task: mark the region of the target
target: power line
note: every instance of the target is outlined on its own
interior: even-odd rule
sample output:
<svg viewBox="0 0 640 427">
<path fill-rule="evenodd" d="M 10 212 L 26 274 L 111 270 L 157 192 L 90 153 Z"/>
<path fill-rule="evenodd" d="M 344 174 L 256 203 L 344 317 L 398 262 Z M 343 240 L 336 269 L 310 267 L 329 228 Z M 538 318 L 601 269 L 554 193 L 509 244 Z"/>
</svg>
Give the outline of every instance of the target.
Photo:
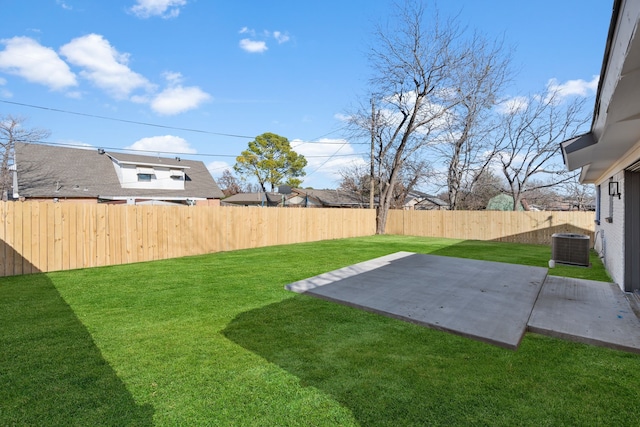
<svg viewBox="0 0 640 427">
<path fill-rule="evenodd" d="M 101 148 L 105 150 L 119 152 L 136 152 L 148 154 L 163 154 L 198 157 L 223 157 L 234 158 L 238 157 L 237 155 L 202 153 L 174 152 L 176 151 L 148 150 L 134 149 L 111 147 L 103 146 L 97 147 L 78 144 L 63 143 L 59 143 L 44 141 L 28 141 L 31 143 L 45 145 L 61 146 L 74 148 L 87 149 L 96 149 Z M 354 156 L 359 156 L 367 153 L 336 154 L 341 148 L 332 155 L 315 155 L 303 156 L 306 158 L 331 158 L 337 156 L 345 157 Z M 6 140 L 6 138 L 0 138 L 0 140 Z M 347 144 L 347 142 L 343 142 L 343 146 Z"/>
<path fill-rule="evenodd" d="M 0 100 L 3 103 L 38 109 L 55 112 L 75 115 L 119 122 L 168 129 L 185 131 L 221 136 L 246 139 L 254 139 L 254 136 L 250 136 L 222 133 L 214 132 L 197 129 L 176 127 L 157 124 L 116 118 L 91 114 L 71 111 L 22 103 L 4 100 Z"/>
<path fill-rule="evenodd" d="M 315 169 L 306 176 L 310 176 L 312 175 L 319 170 L 327 163 L 333 158 L 339 156 L 345 156 L 336 154 L 347 144 L 346 142 L 341 146 L 337 150 Z"/>
<path fill-rule="evenodd" d="M 221 133 L 198 129 L 177 127 L 157 124 L 110 117 L 66 110 L 23 103 L 4 100 L 0 100 L 0 102 L 8 104 L 61 113 L 100 119 L 138 125 L 191 132 L 245 139 L 253 139 L 256 137 L 236 134 Z M 316 141 L 319 139 L 344 129 L 344 127 L 333 130 L 309 141 L 304 141 L 299 145 L 306 144 L 339 145 L 345 144 L 344 142 L 336 141 Z M 351 145 L 363 145 L 367 143 L 350 142 Z"/>
</svg>

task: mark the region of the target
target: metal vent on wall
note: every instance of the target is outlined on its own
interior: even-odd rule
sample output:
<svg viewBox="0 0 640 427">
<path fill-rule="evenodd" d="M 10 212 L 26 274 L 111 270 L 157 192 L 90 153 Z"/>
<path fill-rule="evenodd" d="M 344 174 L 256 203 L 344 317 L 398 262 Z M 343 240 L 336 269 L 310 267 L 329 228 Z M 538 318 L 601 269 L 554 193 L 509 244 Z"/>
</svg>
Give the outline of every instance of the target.
<svg viewBox="0 0 640 427">
<path fill-rule="evenodd" d="M 552 235 L 552 259 L 557 263 L 584 266 L 589 266 L 589 262 L 590 240 L 589 236 L 585 235 L 569 233 L 557 233 Z"/>
</svg>

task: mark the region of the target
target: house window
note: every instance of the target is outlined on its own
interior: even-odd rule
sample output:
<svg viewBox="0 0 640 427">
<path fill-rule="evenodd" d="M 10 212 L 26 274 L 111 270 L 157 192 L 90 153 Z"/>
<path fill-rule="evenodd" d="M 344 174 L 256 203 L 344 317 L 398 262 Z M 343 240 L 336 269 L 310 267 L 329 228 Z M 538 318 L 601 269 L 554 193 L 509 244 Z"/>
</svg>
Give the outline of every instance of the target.
<svg viewBox="0 0 640 427">
<path fill-rule="evenodd" d="M 170 177 L 175 180 L 184 180 L 184 175 L 185 177 L 184 171 L 175 169 L 171 169 L 170 172 Z"/>
<path fill-rule="evenodd" d="M 136 167 L 137 171 L 138 182 L 150 182 L 154 176 L 155 172 L 153 168 L 151 167 L 138 166 L 137 169 Z"/>
</svg>

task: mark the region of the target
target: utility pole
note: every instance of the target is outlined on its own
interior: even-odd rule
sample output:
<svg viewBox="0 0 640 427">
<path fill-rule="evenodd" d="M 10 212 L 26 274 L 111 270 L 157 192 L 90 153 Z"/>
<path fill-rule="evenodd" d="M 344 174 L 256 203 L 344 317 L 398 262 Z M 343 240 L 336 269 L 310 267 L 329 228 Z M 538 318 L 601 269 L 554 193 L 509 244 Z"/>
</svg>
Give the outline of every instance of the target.
<svg viewBox="0 0 640 427">
<path fill-rule="evenodd" d="M 369 208 L 372 209 L 374 208 L 374 201 L 375 181 L 374 176 L 375 172 L 374 161 L 374 147 L 375 143 L 376 121 L 375 106 L 373 98 L 371 98 L 371 106 L 372 110 L 371 119 L 371 141 L 370 164 L 370 197 Z"/>
</svg>

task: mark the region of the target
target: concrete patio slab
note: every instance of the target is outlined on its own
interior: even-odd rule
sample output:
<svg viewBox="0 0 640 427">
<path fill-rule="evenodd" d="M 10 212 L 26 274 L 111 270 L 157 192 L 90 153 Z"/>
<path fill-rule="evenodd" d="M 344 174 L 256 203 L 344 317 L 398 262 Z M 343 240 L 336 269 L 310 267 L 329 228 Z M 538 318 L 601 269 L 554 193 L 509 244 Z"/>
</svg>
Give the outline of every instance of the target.
<svg viewBox="0 0 640 427">
<path fill-rule="evenodd" d="M 538 298 L 529 321 L 529 331 L 564 339 L 603 346 L 632 352 L 640 353 L 640 322 L 617 284 L 561 277 L 548 276 Z"/>
<path fill-rule="evenodd" d="M 479 340 L 511 349 L 517 348 L 527 328 L 527 324 L 535 302 L 547 274 L 547 269 L 543 268 L 404 252 L 400 252 L 287 285 L 286 289 L 330 300 Z"/>
</svg>

